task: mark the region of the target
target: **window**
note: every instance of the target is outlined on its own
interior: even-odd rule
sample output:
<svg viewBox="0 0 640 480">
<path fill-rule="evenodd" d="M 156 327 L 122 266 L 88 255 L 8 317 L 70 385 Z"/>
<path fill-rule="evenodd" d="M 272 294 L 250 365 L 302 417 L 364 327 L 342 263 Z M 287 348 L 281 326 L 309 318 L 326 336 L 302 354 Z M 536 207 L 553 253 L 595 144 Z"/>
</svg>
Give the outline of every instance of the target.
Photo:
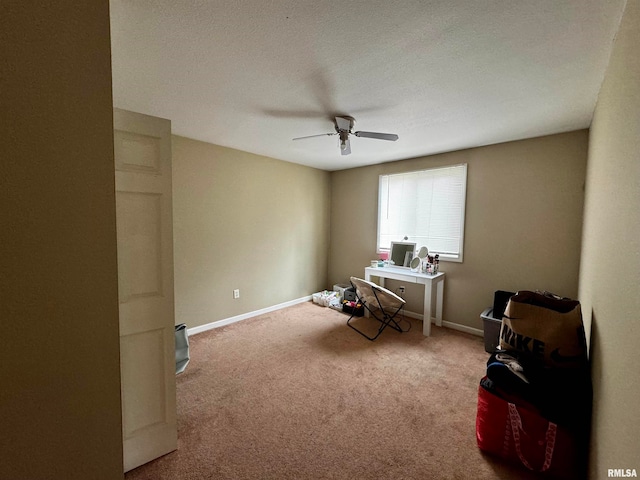
<svg viewBox="0 0 640 480">
<path fill-rule="evenodd" d="M 464 216 L 465 211 L 467 164 L 461 164 L 452 166 L 392 175 L 380 175 L 379 181 L 378 237 L 377 242 L 378 252 L 389 251 L 391 242 L 406 239 L 420 246 L 426 246 L 430 253 L 438 253 L 442 260 L 462 262 L 463 254 Z"/>
</svg>

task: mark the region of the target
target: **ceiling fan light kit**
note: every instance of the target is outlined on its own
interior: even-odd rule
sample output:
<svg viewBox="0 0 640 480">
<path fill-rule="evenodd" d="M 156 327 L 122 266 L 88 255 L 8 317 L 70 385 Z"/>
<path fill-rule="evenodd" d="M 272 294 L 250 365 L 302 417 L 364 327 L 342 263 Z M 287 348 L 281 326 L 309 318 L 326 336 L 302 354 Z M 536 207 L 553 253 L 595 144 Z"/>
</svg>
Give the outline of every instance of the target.
<svg viewBox="0 0 640 480">
<path fill-rule="evenodd" d="M 350 116 L 335 116 L 334 123 L 335 133 L 327 133 L 294 138 L 293 140 L 299 140 L 316 137 L 338 135 L 340 140 L 339 146 L 342 155 L 349 155 L 351 152 L 349 136 L 352 135 L 363 138 L 368 138 L 391 141 L 396 141 L 399 137 L 395 134 L 375 132 L 361 131 L 353 132 L 353 126 L 355 122 L 354 118 Z"/>
</svg>

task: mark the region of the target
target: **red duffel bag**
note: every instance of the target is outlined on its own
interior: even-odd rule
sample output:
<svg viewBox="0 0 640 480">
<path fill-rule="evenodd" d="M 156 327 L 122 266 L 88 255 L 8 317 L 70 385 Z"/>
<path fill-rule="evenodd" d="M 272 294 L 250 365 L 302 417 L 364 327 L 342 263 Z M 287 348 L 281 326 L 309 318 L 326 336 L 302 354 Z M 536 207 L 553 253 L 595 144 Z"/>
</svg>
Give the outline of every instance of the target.
<svg viewBox="0 0 640 480">
<path fill-rule="evenodd" d="M 483 387 L 486 376 L 479 388 L 476 427 L 477 442 L 480 449 L 514 463 L 520 464 L 530 470 L 544 473 L 551 477 L 566 479 L 583 478 L 585 470 L 576 435 L 565 428 L 545 419 L 530 405 L 507 395 L 503 398 Z"/>
</svg>

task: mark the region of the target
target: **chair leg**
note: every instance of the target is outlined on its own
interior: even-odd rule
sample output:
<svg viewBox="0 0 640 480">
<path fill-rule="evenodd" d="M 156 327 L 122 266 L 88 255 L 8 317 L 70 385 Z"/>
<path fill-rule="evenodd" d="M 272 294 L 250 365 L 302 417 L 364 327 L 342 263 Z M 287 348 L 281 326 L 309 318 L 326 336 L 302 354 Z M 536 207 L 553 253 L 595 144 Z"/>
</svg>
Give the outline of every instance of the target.
<svg viewBox="0 0 640 480">
<path fill-rule="evenodd" d="M 381 325 L 376 335 L 372 337 L 368 335 L 350 323 L 354 316 L 354 314 L 353 313 L 347 321 L 347 326 L 348 326 L 364 337 L 371 341 L 375 340 L 381 333 L 384 329 L 386 325 Z"/>
<path fill-rule="evenodd" d="M 398 307 L 391 315 L 384 310 L 379 300 L 378 299 L 379 311 L 383 313 L 381 319 L 376 312 L 370 308 L 364 300 L 359 297 L 356 292 L 356 297 L 366 310 L 368 310 L 370 314 L 369 318 L 373 318 L 381 324 L 376 335 L 372 337 L 357 328 L 350 323 L 355 315 L 353 313 L 347 321 L 348 326 L 366 338 L 371 341 L 377 339 L 384 329 L 388 326 L 401 333 L 403 332 L 399 324 L 395 321 L 395 317 L 402 307 L 403 306 Z"/>
</svg>

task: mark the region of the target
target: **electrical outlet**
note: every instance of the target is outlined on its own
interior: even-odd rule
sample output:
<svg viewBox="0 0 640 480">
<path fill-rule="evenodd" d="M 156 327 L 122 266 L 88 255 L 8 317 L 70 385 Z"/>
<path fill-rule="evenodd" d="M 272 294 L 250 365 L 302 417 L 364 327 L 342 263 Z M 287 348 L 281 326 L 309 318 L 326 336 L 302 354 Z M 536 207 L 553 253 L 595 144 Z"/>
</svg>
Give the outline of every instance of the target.
<svg viewBox="0 0 640 480">
<path fill-rule="evenodd" d="M 238 289 L 234 289 L 233 292 L 233 297 L 234 299 L 238 299 L 240 296 L 240 290 Z"/>
<path fill-rule="evenodd" d="M 400 286 L 399 289 L 401 293 L 404 293 L 405 289 L 405 288 L 404 286 Z"/>
</svg>

